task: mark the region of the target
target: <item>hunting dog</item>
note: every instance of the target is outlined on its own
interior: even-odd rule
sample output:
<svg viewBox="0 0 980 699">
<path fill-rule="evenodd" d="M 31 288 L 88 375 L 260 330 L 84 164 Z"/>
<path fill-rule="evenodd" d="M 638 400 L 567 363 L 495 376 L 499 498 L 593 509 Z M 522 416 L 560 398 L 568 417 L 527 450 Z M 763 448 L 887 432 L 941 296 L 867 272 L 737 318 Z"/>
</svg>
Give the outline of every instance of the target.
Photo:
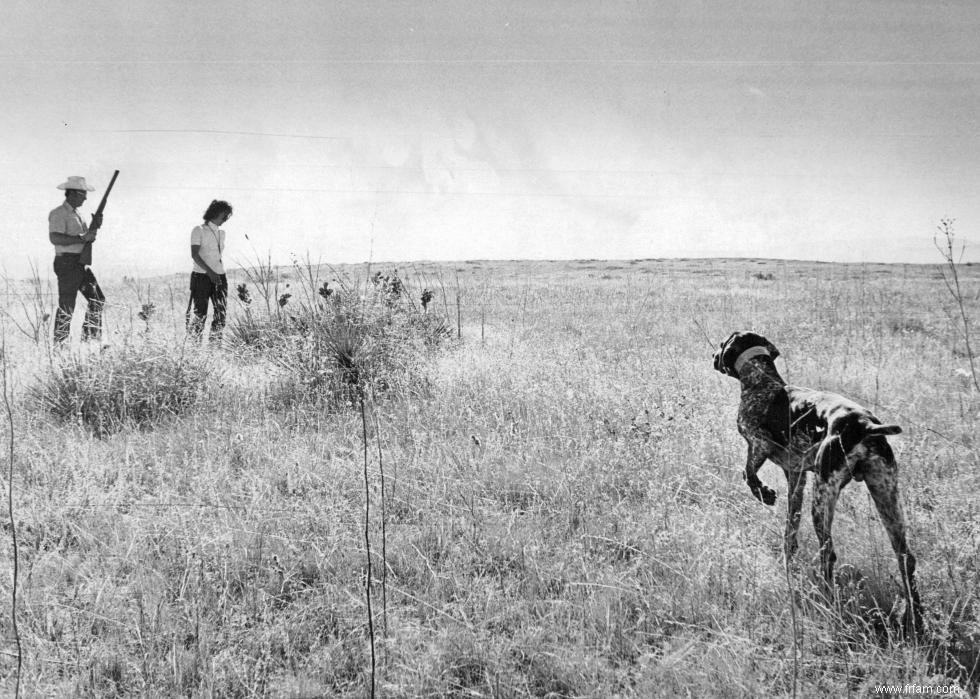
<svg viewBox="0 0 980 699">
<path fill-rule="evenodd" d="M 757 472 L 767 458 L 782 468 L 788 482 L 788 510 L 784 541 L 787 562 L 795 555 L 807 471 L 815 471 L 812 517 L 820 548 L 821 569 L 826 584 L 832 589 L 835 558 L 831 529 L 840 490 L 852 480 L 865 481 L 897 557 L 907 599 L 906 622 L 914 630 L 921 628 L 921 605 L 915 581 L 915 559 L 907 545 L 903 513 L 898 497 L 898 467 L 886 436 L 901 433 L 900 426 L 884 424 L 866 408 L 837 394 L 787 385 L 773 364 L 780 351 L 763 336 L 749 332 L 734 332 L 713 355 L 715 370 L 739 380 L 742 388 L 736 426 L 748 445 L 744 477 L 753 495 L 767 505 L 774 505 L 777 494 L 760 481 Z"/>
</svg>

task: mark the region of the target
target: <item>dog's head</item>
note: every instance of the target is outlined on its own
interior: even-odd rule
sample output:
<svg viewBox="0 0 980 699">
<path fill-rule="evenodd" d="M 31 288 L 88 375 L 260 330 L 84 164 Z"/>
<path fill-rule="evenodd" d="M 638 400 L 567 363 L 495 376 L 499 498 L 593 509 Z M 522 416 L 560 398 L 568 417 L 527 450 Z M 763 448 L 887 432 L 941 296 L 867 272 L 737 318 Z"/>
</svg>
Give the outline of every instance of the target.
<svg viewBox="0 0 980 699">
<path fill-rule="evenodd" d="M 722 373 L 735 378 L 739 378 L 739 359 L 746 351 L 756 349 L 761 354 L 767 354 L 772 360 L 779 356 L 779 350 L 763 336 L 752 332 L 733 332 L 713 355 L 714 368 Z"/>
</svg>

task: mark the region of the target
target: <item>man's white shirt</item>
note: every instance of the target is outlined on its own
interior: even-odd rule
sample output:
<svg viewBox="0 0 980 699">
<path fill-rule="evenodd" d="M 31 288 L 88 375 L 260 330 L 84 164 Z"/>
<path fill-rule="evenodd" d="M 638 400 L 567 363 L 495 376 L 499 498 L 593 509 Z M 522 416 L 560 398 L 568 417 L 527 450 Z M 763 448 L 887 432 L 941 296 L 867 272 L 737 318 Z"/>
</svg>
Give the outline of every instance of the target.
<svg viewBox="0 0 980 699">
<path fill-rule="evenodd" d="M 57 233 L 80 238 L 87 234 L 88 227 L 77 211 L 67 201 L 49 212 L 49 233 Z M 75 253 L 81 253 L 85 242 L 80 240 L 77 244 L 65 245 L 55 245 L 56 254 Z"/>
</svg>

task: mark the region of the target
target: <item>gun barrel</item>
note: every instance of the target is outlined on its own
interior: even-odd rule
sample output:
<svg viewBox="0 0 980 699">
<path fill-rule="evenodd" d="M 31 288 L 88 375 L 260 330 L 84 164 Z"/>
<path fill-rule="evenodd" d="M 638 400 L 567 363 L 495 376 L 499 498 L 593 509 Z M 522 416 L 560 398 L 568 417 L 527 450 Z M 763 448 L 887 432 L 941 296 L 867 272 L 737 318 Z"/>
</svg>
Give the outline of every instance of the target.
<svg viewBox="0 0 980 699">
<path fill-rule="evenodd" d="M 94 216 L 101 216 L 107 203 L 108 197 L 119 174 L 119 170 L 115 170 L 97 209 Z M 82 265 L 90 265 L 92 261 L 92 242 L 86 242 L 81 252 L 80 261 Z"/>
<path fill-rule="evenodd" d="M 103 212 L 107 202 L 110 193 L 119 174 L 119 170 L 115 170 L 97 209 L 95 214 L 100 216 Z"/>
</svg>

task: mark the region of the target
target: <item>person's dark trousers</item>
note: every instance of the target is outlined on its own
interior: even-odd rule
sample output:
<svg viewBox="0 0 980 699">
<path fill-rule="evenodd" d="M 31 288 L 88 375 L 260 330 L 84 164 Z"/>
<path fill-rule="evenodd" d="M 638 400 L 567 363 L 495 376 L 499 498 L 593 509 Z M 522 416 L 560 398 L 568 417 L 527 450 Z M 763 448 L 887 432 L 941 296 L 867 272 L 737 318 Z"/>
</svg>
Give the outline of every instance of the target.
<svg viewBox="0 0 980 699">
<path fill-rule="evenodd" d="M 210 337 L 211 342 L 219 340 L 225 324 L 228 287 L 226 274 L 219 275 L 217 283 L 212 282 L 206 273 L 191 272 L 190 285 L 190 307 L 188 315 L 188 330 L 192 337 L 201 338 L 208 310 L 209 302 L 213 307 L 213 312 Z"/>
<path fill-rule="evenodd" d="M 70 327 L 78 292 L 86 299 L 87 306 L 82 333 L 82 340 L 97 339 L 101 337 L 102 314 L 105 303 L 105 297 L 91 269 L 80 263 L 80 254 L 63 254 L 55 256 L 54 269 L 58 282 L 58 307 L 55 314 L 54 329 L 54 340 L 56 344 L 64 343 L 70 335 Z"/>
</svg>

